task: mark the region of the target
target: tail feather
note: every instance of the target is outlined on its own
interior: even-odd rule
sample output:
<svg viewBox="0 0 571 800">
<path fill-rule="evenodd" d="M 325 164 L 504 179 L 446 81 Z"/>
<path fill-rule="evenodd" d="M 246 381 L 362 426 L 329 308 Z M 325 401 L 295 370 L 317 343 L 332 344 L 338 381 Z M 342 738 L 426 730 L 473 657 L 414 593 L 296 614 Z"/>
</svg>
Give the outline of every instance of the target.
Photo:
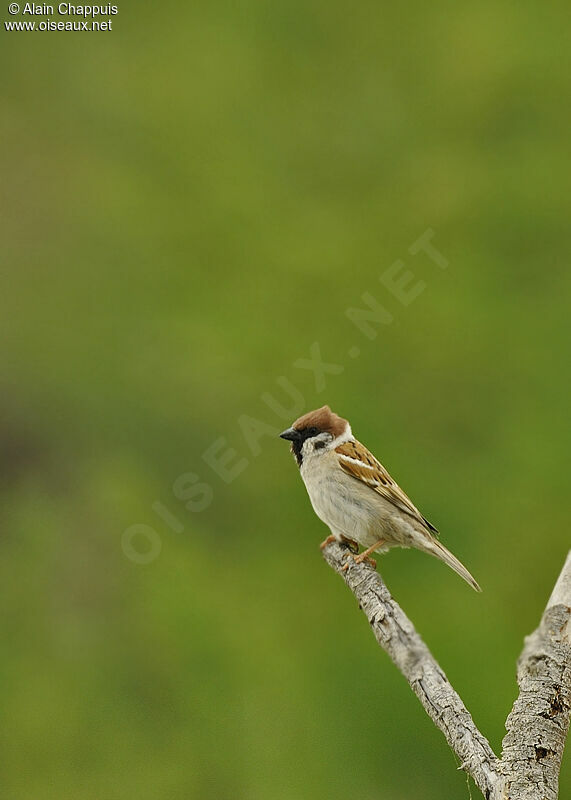
<svg viewBox="0 0 571 800">
<path fill-rule="evenodd" d="M 430 543 L 426 548 L 426 552 L 430 553 L 441 560 L 454 570 L 459 575 L 476 591 L 481 592 L 481 588 L 471 574 L 457 558 L 438 540 L 432 539 Z"/>
</svg>

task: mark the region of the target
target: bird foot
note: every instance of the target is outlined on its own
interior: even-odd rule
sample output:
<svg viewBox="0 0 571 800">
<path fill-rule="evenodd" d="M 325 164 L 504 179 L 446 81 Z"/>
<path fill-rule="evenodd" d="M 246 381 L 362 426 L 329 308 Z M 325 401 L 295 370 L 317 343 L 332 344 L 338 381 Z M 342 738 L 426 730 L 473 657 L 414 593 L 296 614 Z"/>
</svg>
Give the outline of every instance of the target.
<svg viewBox="0 0 571 800">
<path fill-rule="evenodd" d="M 354 564 L 359 564 L 364 562 L 371 566 L 375 570 L 377 565 L 375 560 L 371 558 L 365 552 L 358 555 L 353 555 L 352 557 Z M 349 559 L 342 569 L 343 572 L 347 571 L 350 565 L 350 561 Z"/>
<path fill-rule="evenodd" d="M 325 540 L 320 543 L 320 549 L 322 550 L 329 544 L 337 540 L 335 536 L 331 534 Z"/>
<path fill-rule="evenodd" d="M 359 555 L 354 555 L 353 558 L 355 563 L 359 563 L 366 562 L 370 565 L 376 570 L 376 561 L 369 557 L 369 555 L 380 547 L 385 544 L 385 539 L 378 539 L 373 545 L 369 547 Z M 349 561 L 343 568 L 343 572 L 347 570 L 349 565 Z"/>
</svg>

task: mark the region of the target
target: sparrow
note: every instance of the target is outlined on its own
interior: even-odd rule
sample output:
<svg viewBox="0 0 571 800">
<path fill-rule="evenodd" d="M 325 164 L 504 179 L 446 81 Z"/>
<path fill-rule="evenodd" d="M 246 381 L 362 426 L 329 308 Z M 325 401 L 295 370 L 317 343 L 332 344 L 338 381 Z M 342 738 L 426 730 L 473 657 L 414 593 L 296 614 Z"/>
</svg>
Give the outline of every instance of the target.
<svg viewBox="0 0 571 800">
<path fill-rule="evenodd" d="M 313 508 L 318 517 L 330 528 L 331 535 L 321 544 L 322 548 L 332 541 L 345 542 L 356 554 L 359 544 L 366 549 L 360 554 L 352 556 L 357 564 L 367 560 L 376 565 L 369 557 L 372 552 L 382 553 L 393 547 L 413 547 L 435 556 L 450 567 L 477 591 L 482 591 L 471 574 L 457 558 L 439 542 L 437 530 L 419 511 L 382 465 L 363 444 L 354 437 L 349 422 L 336 414 L 327 405 L 299 417 L 280 437 L 291 442 L 291 450 L 296 460 Z"/>
</svg>

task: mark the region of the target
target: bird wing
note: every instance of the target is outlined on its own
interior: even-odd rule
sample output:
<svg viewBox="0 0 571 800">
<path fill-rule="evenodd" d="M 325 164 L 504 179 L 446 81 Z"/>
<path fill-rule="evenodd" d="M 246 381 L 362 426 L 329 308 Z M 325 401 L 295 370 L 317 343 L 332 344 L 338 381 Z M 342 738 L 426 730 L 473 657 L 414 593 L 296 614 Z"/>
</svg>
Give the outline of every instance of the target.
<svg viewBox="0 0 571 800">
<path fill-rule="evenodd" d="M 348 474 L 368 486 L 401 511 L 411 516 L 426 527 L 433 534 L 438 534 L 437 529 L 423 516 L 405 493 L 392 478 L 388 472 L 367 448 L 357 440 L 352 440 L 337 447 L 335 451 L 339 456 L 339 466 Z"/>
</svg>

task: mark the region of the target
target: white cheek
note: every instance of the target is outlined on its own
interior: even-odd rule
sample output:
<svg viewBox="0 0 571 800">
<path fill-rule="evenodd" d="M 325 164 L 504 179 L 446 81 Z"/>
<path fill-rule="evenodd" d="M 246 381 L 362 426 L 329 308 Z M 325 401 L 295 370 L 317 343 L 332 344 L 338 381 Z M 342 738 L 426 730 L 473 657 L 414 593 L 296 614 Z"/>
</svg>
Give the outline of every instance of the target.
<svg viewBox="0 0 571 800">
<path fill-rule="evenodd" d="M 312 459 L 321 455 L 326 452 L 328 443 L 328 441 L 323 438 L 312 438 L 305 441 L 302 446 L 302 460 Z"/>
</svg>

